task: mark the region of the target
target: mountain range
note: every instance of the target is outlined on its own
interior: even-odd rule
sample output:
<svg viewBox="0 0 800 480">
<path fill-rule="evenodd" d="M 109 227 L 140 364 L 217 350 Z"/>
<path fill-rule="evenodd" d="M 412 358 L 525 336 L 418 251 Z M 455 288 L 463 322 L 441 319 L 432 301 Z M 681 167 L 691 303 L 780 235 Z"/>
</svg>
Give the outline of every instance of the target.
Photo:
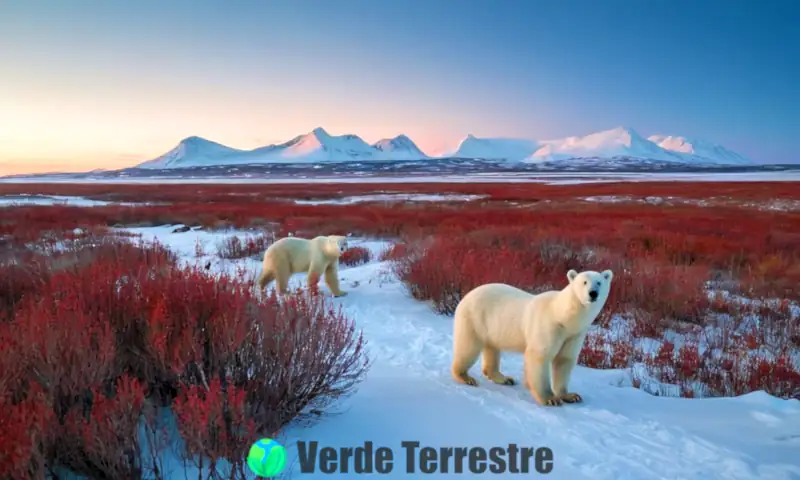
<svg viewBox="0 0 800 480">
<path fill-rule="evenodd" d="M 456 158 L 493 160 L 527 163 L 560 163 L 576 159 L 591 160 L 599 162 L 612 159 L 655 161 L 681 165 L 754 165 L 751 160 L 720 145 L 705 141 L 678 136 L 655 135 L 645 138 L 631 128 L 619 127 L 587 135 L 542 141 L 514 138 L 479 138 L 470 134 L 465 137 L 454 152 L 436 156 L 425 154 L 406 134 L 369 144 L 355 134 L 331 135 L 321 127 L 280 144 L 269 145 L 249 150 L 236 149 L 196 136 L 188 137 L 167 153 L 136 166 L 142 169 L 160 169 L 189 168 L 220 165 L 239 165 L 285 163 L 311 164 L 337 162 L 407 160 L 434 160 L 438 158 Z"/>
</svg>

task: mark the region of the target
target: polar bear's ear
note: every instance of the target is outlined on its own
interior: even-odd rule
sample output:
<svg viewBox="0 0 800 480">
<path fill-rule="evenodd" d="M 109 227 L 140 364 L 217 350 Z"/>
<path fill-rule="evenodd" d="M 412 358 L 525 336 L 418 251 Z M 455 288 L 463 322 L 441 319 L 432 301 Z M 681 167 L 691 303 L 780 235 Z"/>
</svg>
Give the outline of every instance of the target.
<svg viewBox="0 0 800 480">
<path fill-rule="evenodd" d="M 578 273 L 576 270 L 572 269 L 567 272 L 567 276 L 568 280 L 570 283 L 577 277 Z"/>
<path fill-rule="evenodd" d="M 613 279 L 613 272 L 609 269 L 604 271 L 603 270 L 602 274 L 605 280 L 610 281 Z"/>
</svg>

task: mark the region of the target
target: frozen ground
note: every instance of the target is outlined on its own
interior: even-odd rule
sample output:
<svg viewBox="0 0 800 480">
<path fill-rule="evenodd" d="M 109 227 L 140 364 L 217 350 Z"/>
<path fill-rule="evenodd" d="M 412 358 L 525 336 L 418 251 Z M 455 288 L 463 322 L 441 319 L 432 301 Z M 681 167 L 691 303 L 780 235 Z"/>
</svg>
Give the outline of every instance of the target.
<svg viewBox="0 0 800 480">
<path fill-rule="evenodd" d="M 146 205 L 146 203 L 114 202 L 101 201 L 89 199 L 82 197 L 47 195 L 6 195 L 0 197 L 0 207 L 8 207 L 34 205 L 64 205 L 84 207 L 114 205 L 131 206 Z"/>
<path fill-rule="evenodd" d="M 412 300 L 382 262 L 373 261 L 365 265 L 341 269 L 342 285 L 350 294 L 337 300 L 364 332 L 373 365 L 357 393 L 339 405 L 334 416 L 324 418 L 313 427 L 286 429 L 278 440 L 288 447 L 291 478 L 325 478 L 338 475 L 300 474 L 296 441 L 318 441 L 321 447 L 358 447 L 366 441 L 393 449 L 396 464 L 389 478 L 419 478 L 422 473 L 406 473 L 403 441 L 417 441 L 431 447 L 506 447 L 512 443 L 522 447 L 549 447 L 554 453 L 554 469 L 548 477 L 559 479 L 758 479 L 771 480 L 800 478 L 800 400 L 779 400 L 759 391 L 738 398 L 692 399 L 656 397 L 631 387 L 626 372 L 618 370 L 595 370 L 577 367 L 573 377 L 573 388 L 584 396 L 585 403 L 557 408 L 539 408 L 522 386 L 498 386 L 482 380 L 478 388 L 457 385 L 450 379 L 451 318 L 434 314 L 426 304 Z M 256 274 L 260 265 L 257 259 L 234 261 L 214 259 L 214 246 L 223 235 L 199 231 L 172 234 L 175 225 L 153 228 L 130 229 L 148 239 L 157 238 L 192 263 L 212 261 L 214 270 L 234 272 L 241 265 Z M 520 355 L 503 355 L 503 371 L 519 379 L 522 367 Z M 536 474 L 533 470 L 528 474 L 460 474 L 465 478 L 526 478 Z M 369 248 L 377 255 L 386 244 L 365 240 L 352 242 Z M 206 258 L 195 258 L 197 242 L 205 246 Z M 302 286 L 302 275 L 296 275 L 291 282 Z M 351 478 L 360 476 L 349 472 L 338 477 Z M 478 364 L 471 373 L 481 379 Z"/>
<path fill-rule="evenodd" d="M 578 199 L 589 202 L 604 203 L 620 203 L 641 204 L 662 205 L 666 206 L 673 205 L 712 206 L 738 206 L 763 210 L 782 211 L 791 211 L 800 210 L 800 201 L 794 200 L 775 200 L 763 202 L 739 202 L 732 198 L 710 197 L 701 200 L 676 197 L 666 197 L 650 196 L 643 198 L 637 198 L 629 196 L 591 196 Z"/>
</svg>

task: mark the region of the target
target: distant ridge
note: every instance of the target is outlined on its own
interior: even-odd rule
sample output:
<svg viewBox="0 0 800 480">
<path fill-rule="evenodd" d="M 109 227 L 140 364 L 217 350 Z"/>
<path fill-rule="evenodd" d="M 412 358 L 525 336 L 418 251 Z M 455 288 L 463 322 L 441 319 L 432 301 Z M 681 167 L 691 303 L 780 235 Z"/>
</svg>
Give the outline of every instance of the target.
<svg viewBox="0 0 800 480">
<path fill-rule="evenodd" d="M 562 162 L 574 159 L 636 159 L 692 165 L 754 165 L 751 160 L 718 144 L 679 136 L 655 135 L 645 138 L 630 127 L 619 127 L 586 135 L 543 141 L 515 138 L 480 138 L 470 134 L 461 141 L 456 151 L 446 155 L 432 156 L 425 153 L 407 136 L 402 134 L 369 144 L 355 134 L 332 135 L 320 127 L 280 144 L 269 145 L 249 150 L 236 149 L 196 136 L 186 138 L 170 151 L 156 158 L 137 165 L 140 169 L 164 169 L 202 167 L 206 166 L 287 163 L 319 163 L 365 161 L 414 160 L 430 160 L 440 158 L 480 159 L 530 163 Z"/>
</svg>

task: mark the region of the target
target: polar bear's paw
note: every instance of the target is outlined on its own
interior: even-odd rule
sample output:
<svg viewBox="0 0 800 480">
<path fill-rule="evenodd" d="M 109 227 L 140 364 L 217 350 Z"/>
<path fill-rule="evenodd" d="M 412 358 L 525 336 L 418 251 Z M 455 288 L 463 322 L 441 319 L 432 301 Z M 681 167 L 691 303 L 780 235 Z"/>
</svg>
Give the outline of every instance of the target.
<svg viewBox="0 0 800 480">
<path fill-rule="evenodd" d="M 583 400 L 581 396 L 577 393 L 568 393 L 564 394 L 559 396 L 561 397 L 559 397 L 563 402 L 568 403 L 581 403 Z"/>
<path fill-rule="evenodd" d="M 547 399 L 543 399 L 542 404 L 542 405 L 547 406 L 562 406 L 563 402 L 561 398 L 559 397 L 552 397 Z"/>
<path fill-rule="evenodd" d="M 482 373 L 490 380 L 494 383 L 499 385 L 503 385 L 512 386 L 517 384 L 516 380 L 512 377 L 506 376 L 500 373 L 489 373 L 485 371 Z"/>
<path fill-rule="evenodd" d="M 465 373 L 461 374 L 454 375 L 455 380 L 459 383 L 471 386 L 478 386 L 477 380 L 471 376 Z"/>
</svg>

